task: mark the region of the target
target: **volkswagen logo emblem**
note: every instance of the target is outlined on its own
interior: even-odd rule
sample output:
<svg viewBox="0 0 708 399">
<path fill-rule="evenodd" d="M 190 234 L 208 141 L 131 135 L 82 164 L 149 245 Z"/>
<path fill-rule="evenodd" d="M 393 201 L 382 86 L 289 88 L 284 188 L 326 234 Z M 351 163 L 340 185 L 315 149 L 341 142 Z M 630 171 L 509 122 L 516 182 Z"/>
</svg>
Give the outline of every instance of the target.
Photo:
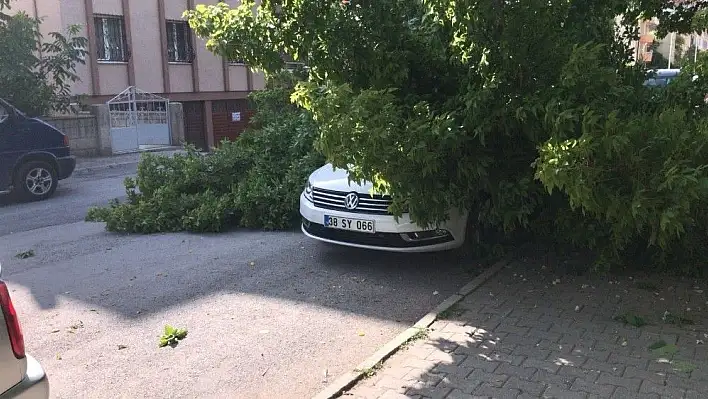
<svg viewBox="0 0 708 399">
<path fill-rule="evenodd" d="M 357 194 L 358 193 L 353 192 L 348 194 L 347 194 L 344 199 L 344 204 L 346 209 L 354 210 L 359 204 L 359 198 Z"/>
</svg>

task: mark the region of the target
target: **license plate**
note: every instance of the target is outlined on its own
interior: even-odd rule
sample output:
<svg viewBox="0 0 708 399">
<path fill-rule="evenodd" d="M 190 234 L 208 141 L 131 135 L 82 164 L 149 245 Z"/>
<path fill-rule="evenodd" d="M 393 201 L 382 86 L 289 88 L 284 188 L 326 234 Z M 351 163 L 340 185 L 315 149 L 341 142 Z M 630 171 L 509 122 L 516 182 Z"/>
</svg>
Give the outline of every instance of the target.
<svg viewBox="0 0 708 399">
<path fill-rule="evenodd" d="M 343 230 L 354 231 L 366 233 L 375 233 L 375 225 L 374 221 L 348 218 L 336 216 L 324 215 L 324 223 L 325 227 Z"/>
</svg>

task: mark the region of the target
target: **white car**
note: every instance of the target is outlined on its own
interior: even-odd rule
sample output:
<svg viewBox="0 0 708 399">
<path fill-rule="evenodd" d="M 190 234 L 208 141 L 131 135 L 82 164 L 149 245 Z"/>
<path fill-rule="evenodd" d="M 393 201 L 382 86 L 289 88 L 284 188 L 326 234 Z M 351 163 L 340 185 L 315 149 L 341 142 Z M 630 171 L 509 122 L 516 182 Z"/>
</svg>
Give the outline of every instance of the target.
<svg viewBox="0 0 708 399">
<path fill-rule="evenodd" d="M 22 331 L 18 320 L 18 316 L 12 302 L 7 285 L 0 278 L 0 399 L 47 399 L 49 395 L 49 384 L 46 374 L 39 362 L 30 355 L 25 353 L 25 346 Z M 2 274 L 2 268 L 0 264 L 0 274 Z"/>
<path fill-rule="evenodd" d="M 354 247 L 399 252 L 428 252 L 448 250 L 458 248 L 464 243 L 467 223 L 467 214 L 459 211 L 451 212 L 449 220 L 433 229 L 425 229 L 412 222 L 407 213 L 397 219 L 387 211 L 392 199 L 388 196 L 372 194 L 373 185 L 368 182 L 362 185 L 348 182 L 348 174 L 346 170 L 334 168 L 330 163 L 312 173 L 300 198 L 300 212 L 303 220 L 301 228 L 306 236 L 325 242 Z"/>
</svg>

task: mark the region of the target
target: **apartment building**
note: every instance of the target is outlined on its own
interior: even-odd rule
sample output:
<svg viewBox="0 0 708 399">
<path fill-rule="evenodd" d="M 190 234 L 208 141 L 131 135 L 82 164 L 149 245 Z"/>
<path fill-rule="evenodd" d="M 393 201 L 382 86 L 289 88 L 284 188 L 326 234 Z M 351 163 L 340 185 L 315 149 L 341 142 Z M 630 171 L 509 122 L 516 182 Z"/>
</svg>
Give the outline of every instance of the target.
<svg viewBox="0 0 708 399">
<path fill-rule="evenodd" d="M 203 148 L 213 146 L 224 138 L 235 138 L 244 128 L 250 115 L 246 99 L 249 92 L 264 88 L 263 75 L 253 73 L 246 65 L 216 56 L 207 50 L 203 41 L 195 37 L 182 15 L 185 10 L 193 8 L 196 0 L 14 0 L 12 8 L 43 19 L 41 27 L 43 35 L 53 31 L 64 31 L 71 23 L 83 26 L 82 35 L 90 39 L 86 65 L 80 65 L 77 72 L 82 80 L 71 87 L 74 94 L 86 96 L 88 102 L 95 104 L 105 103 L 130 86 L 183 104 L 185 140 Z M 197 0 L 201 3 L 214 4 L 219 0 Z M 225 1 L 233 6 L 238 4 L 237 0 Z"/>
<path fill-rule="evenodd" d="M 634 45 L 636 59 L 646 62 L 651 62 L 655 55 L 655 53 L 659 53 L 673 64 L 677 62 L 677 54 L 686 54 L 689 50 L 695 52 L 687 55 L 692 56 L 699 52 L 708 50 L 708 33 L 704 32 L 697 34 L 670 34 L 664 37 L 659 37 L 657 33 L 659 22 L 657 18 L 639 21 L 639 40 Z"/>
</svg>

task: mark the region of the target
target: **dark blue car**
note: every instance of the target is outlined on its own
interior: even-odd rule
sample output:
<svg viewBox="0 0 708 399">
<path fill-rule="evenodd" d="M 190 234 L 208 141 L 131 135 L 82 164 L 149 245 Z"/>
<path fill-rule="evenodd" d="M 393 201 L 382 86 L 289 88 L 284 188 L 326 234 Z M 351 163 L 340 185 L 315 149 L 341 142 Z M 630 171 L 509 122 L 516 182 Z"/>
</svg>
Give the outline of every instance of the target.
<svg viewBox="0 0 708 399">
<path fill-rule="evenodd" d="M 36 118 L 28 117 L 4 100 L 0 99 L 0 194 L 6 194 L 12 192 L 22 199 L 27 201 L 47 199 L 55 192 L 59 180 L 66 179 L 73 173 L 76 163 L 75 157 L 70 155 L 68 137 L 52 126 Z"/>
</svg>

